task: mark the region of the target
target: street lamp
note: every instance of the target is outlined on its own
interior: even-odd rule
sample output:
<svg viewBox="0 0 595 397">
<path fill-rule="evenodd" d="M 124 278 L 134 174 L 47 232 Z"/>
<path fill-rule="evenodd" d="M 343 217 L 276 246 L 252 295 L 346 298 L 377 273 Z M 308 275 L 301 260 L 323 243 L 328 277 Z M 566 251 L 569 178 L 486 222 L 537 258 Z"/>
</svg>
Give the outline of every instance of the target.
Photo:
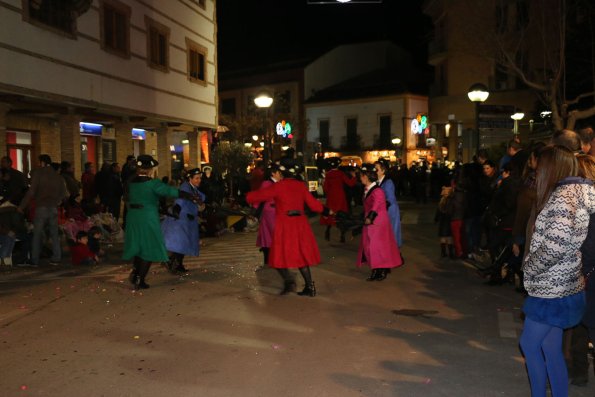
<svg viewBox="0 0 595 397">
<path fill-rule="evenodd" d="M 517 111 L 516 113 L 510 116 L 514 121 L 514 127 L 513 132 L 515 136 L 518 135 L 518 122 L 524 118 L 524 113 L 520 112 Z"/>
<path fill-rule="evenodd" d="M 254 102 L 257 107 L 265 109 L 264 131 L 264 145 L 260 144 L 264 147 L 264 154 L 263 158 L 265 167 L 268 166 L 268 162 L 270 159 L 270 150 L 271 140 L 269 136 L 268 125 L 268 110 L 273 102 L 273 98 L 268 94 L 263 92 L 257 96 L 254 100 Z"/>
<path fill-rule="evenodd" d="M 469 89 L 467 94 L 470 101 L 475 102 L 475 116 L 476 138 L 476 152 L 478 152 L 480 147 L 480 137 L 479 122 L 480 104 L 488 99 L 489 93 L 488 88 L 484 84 L 478 83 L 474 83 Z"/>
</svg>

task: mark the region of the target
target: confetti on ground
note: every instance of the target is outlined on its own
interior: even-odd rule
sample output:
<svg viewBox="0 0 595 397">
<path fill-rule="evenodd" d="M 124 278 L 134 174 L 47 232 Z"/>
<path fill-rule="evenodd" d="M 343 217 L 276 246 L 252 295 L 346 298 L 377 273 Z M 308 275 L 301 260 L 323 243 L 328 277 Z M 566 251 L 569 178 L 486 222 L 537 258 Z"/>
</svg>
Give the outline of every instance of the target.
<svg viewBox="0 0 595 397">
<path fill-rule="evenodd" d="M 29 388 L 25 385 L 21 385 L 20 387 L 21 391 L 22 389 L 23 391 L 28 389 Z"/>
<path fill-rule="evenodd" d="M 134 339 L 140 339 L 140 336 L 136 335 L 135 337 L 134 335 Z"/>
</svg>

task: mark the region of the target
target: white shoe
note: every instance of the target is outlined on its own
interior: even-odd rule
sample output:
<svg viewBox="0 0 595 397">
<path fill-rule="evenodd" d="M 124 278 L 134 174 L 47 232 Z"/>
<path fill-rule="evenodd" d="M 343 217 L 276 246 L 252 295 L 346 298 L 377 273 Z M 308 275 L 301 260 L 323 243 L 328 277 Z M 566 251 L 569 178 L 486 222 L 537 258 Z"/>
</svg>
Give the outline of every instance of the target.
<svg viewBox="0 0 595 397">
<path fill-rule="evenodd" d="M 8 256 L 10 257 L 6 257 L 2 258 L 2 262 L 4 265 L 12 267 L 13 263 L 12 262 L 12 256 Z"/>
</svg>

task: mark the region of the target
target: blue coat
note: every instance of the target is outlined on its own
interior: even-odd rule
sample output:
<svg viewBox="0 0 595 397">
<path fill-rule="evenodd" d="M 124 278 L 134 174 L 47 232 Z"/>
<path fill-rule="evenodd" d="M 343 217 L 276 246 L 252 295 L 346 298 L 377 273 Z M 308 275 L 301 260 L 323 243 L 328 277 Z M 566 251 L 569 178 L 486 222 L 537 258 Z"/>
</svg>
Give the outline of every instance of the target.
<svg viewBox="0 0 595 397">
<path fill-rule="evenodd" d="M 178 219 L 168 216 L 162 221 L 161 228 L 165 243 L 166 248 L 168 251 L 185 255 L 198 256 L 199 252 L 199 231 L 198 206 L 189 200 L 181 199 L 177 199 L 174 205 L 179 205 L 181 209 L 179 215 Z M 205 195 L 188 182 L 184 182 L 181 186 L 179 190 L 200 196 L 204 202 Z"/>
<path fill-rule="evenodd" d="M 401 222 L 400 215 L 400 210 L 396 198 L 394 182 L 385 176 L 380 185 L 380 186 L 385 194 L 388 208 L 387 210 L 394 236 L 398 246 L 401 247 L 402 245 Z"/>
</svg>

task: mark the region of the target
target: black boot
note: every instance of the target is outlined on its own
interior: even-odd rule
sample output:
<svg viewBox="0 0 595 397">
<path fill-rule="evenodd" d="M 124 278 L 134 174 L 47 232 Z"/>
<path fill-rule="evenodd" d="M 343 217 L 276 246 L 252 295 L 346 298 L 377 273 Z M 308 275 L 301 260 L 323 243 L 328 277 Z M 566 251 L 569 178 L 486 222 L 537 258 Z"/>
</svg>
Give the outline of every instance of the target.
<svg viewBox="0 0 595 397">
<path fill-rule="evenodd" d="M 261 250 L 263 254 L 263 265 L 268 265 L 269 261 L 269 256 L 270 248 L 268 247 L 262 247 Z"/>
<path fill-rule="evenodd" d="M 149 271 L 151 264 L 151 262 L 145 261 L 141 259 L 139 259 L 138 275 L 137 282 L 135 285 L 135 289 L 147 289 L 150 287 L 147 283 L 146 285 L 145 279 Z"/>
<path fill-rule="evenodd" d="M 277 268 L 277 270 L 283 279 L 284 281 L 284 287 L 282 291 L 281 291 L 279 295 L 286 295 L 290 293 L 296 292 L 296 287 L 297 289 L 296 283 L 292 275 L 288 269 L 284 268 Z"/>
<path fill-rule="evenodd" d="M 448 256 L 447 249 L 447 244 L 445 243 L 441 243 L 441 257 L 444 258 Z"/>
<path fill-rule="evenodd" d="M 305 266 L 300 268 L 299 269 L 301 274 L 304 279 L 305 283 L 305 285 L 304 289 L 300 292 L 298 292 L 298 295 L 303 296 L 308 296 L 312 297 L 316 296 L 316 291 L 314 283 L 312 280 L 311 274 L 309 266 Z"/>
<path fill-rule="evenodd" d="M 330 241 L 330 234 L 331 226 L 327 226 L 327 228 L 325 232 L 325 240 Z"/>
<path fill-rule="evenodd" d="M 175 274 L 175 270 L 178 265 L 177 263 L 177 259 L 175 254 L 172 254 L 169 258 L 169 260 L 165 263 L 169 272 L 173 274 Z"/>
<path fill-rule="evenodd" d="M 140 260 L 140 258 L 136 257 L 134 257 L 133 262 L 133 269 L 130 274 L 129 277 L 129 281 L 132 285 L 136 285 L 138 281 L 138 272 L 139 266 L 138 264 Z"/>
<path fill-rule="evenodd" d="M 379 269 L 372 269 L 370 276 L 365 280 L 368 281 L 374 281 L 378 278 L 379 274 Z"/>
<path fill-rule="evenodd" d="M 377 269 L 379 270 L 379 273 L 376 279 L 376 281 L 381 281 L 385 279 L 390 271 L 390 269 L 386 268 Z"/>
<path fill-rule="evenodd" d="M 343 231 L 341 231 L 340 237 L 340 241 L 341 243 L 345 243 L 346 239 L 345 238 L 345 232 Z"/>
<path fill-rule="evenodd" d="M 176 272 L 181 273 L 185 273 L 189 271 L 184 267 L 183 263 L 184 255 L 182 254 L 176 254 L 177 258 L 177 265 L 175 269 Z"/>
</svg>

